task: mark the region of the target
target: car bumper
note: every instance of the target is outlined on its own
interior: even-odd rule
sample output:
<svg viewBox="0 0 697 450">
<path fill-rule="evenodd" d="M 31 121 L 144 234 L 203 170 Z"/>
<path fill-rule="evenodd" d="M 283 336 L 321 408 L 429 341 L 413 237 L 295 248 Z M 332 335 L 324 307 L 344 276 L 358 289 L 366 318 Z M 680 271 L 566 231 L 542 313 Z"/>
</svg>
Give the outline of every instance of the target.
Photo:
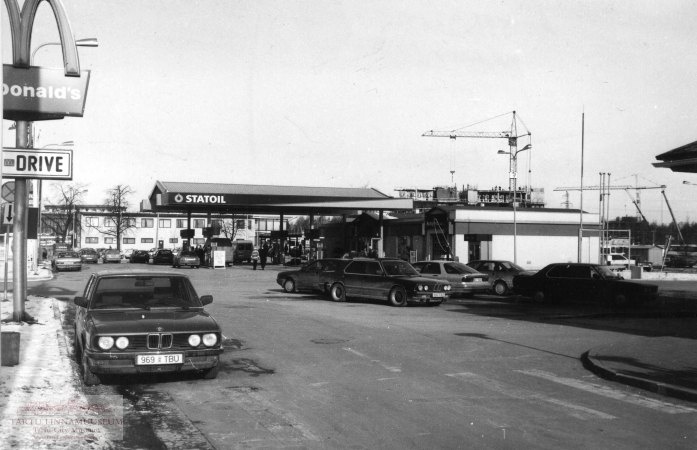
<svg viewBox="0 0 697 450">
<path fill-rule="evenodd" d="M 61 264 L 56 264 L 55 268 L 56 268 L 57 271 L 68 271 L 72 270 L 77 271 L 81 270 L 81 264 L 69 264 L 65 265 Z"/>
<path fill-rule="evenodd" d="M 486 293 L 491 289 L 491 285 L 487 282 L 481 282 L 479 283 L 451 283 L 451 289 L 450 294 L 467 294 Z"/>
<path fill-rule="evenodd" d="M 101 374 L 135 374 L 146 373 L 177 372 L 203 370 L 213 368 L 219 364 L 219 356 L 223 351 L 221 348 L 201 351 L 188 351 L 150 352 L 114 353 L 86 352 L 88 368 L 94 373 Z M 158 355 L 178 354 L 176 353 L 183 353 L 183 363 L 179 364 L 138 365 L 135 363 L 137 354 Z"/>
<path fill-rule="evenodd" d="M 412 294 L 407 297 L 407 302 L 411 304 L 437 304 L 445 302 L 449 299 L 449 294 L 447 294 L 442 297 L 435 297 L 430 293 L 428 294 Z"/>
</svg>

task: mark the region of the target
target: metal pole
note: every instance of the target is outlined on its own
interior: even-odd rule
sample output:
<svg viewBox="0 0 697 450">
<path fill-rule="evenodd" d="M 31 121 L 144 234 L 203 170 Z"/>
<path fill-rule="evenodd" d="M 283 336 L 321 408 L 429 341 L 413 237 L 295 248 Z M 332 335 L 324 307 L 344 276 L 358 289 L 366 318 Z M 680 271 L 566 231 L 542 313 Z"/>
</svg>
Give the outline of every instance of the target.
<svg viewBox="0 0 697 450">
<path fill-rule="evenodd" d="M 24 303 L 26 294 L 27 278 L 27 270 L 26 263 L 27 259 L 26 236 L 27 200 L 27 180 L 22 178 L 15 179 L 15 202 L 13 218 L 13 320 L 17 322 L 22 321 L 25 317 Z M 17 148 L 27 148 L 28 140 L 28 121 L 16 121 L 16 140 Z"/>
<path fill-rule="evenodd" d="M 580 186 L 581 187 L 580 194 L 579 221 L 579 228 L 578 251 L 578 263 L 582 262 L 582 254 L 583 224 L 583 196 L 584 164 L 584 138 L 585 116 L 585 112 L 582 115 L 582 130 L 581 153 L 581 163 Z"/>
</svg>

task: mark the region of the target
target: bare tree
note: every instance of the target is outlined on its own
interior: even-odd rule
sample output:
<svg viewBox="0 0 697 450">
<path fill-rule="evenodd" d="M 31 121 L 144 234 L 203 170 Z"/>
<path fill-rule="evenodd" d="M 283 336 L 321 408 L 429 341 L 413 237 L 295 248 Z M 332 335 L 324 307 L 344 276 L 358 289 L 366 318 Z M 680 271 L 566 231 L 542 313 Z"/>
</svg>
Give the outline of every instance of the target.
<svg viewBox="0 0 697 450">
<path fill-rule="evenodd" d="M 118 185 L 113 188 L 108 190 L 104 206 L 106 212 L 103 225 L 87 225 L 92 228 L 105 235 L 114 237 L 117 245 L 116 249 L 120 250 L 122 238 L 121 238 L 125 231 L 135 227 L 135 219 L 128 214 L 127 211 L 129 204 L 128 197 L 134 193 L 133 189 L 127 185 Z"/>
<path fill-rule="evenodd" d="M 46 230 L 55 235 L 60 241 L 65 243 L 69 232 L 73 233 L 73 240 L 78 231 L 74 228 L 80 224 L 76 221 L 76 215 L 79 211 L 79 206 L 82 204 L 84 195 L 88 192 L 85 184 L 75 183 L 69 184 L 61 183 L 52 185 L 52 187 L 55 191 L 54 198 L 49 200 L 48 204 L 54 207 L 54 212 L 49 215 L 42 215 L 42 229 Z"/>
</svg>

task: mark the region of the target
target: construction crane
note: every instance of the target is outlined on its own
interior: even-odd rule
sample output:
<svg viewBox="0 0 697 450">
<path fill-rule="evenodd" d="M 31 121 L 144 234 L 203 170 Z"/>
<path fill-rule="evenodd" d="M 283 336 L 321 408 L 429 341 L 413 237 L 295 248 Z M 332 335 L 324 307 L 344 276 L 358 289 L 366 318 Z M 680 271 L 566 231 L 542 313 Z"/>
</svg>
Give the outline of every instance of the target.
<svg viewBox="0 0 697 450">
<path fill-rule="evenodd" d="M 422 136 L 427 137 L 446 137 L 451 139 L 464 138 L 492 138 L 507 139 L 509 147 L 509 152 L 499 152 L 509 154 L 509 191 L 515 196 L 517 175 L 517 154 L 531 148 L 531 143 L 518 150 L 518 139 L 525 136 L 531 137 L 531 133 L 526 129 L 526 133 L 518 134 L 518 122 L 520 120 L 515 111 L 511 111 L 512 119 L 510 129 L 502 131 L 470 131 L 465 129 L 509 114 L 507 113 L 457 129 L 446 131 L 438 131 L 430 130 L 423 133 Z M 525 127 L 521 120 L 524 129 Z"/>
</svg>

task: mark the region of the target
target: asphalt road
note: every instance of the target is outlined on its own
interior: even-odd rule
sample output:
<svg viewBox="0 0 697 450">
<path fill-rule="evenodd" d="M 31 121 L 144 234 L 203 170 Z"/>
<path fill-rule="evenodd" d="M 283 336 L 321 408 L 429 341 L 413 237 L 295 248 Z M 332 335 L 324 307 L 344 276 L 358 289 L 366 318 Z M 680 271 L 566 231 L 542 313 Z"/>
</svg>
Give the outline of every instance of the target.
<svg viewBox="0 0 697 450">
<path fill-rule="evenodd" d="M 189 274 L 199 294 L 213 294 L 215 302 L 207 308 L 220 323 L 227 341 L 220 376 L 214 380 L 175 376 L 143 377 L 109 380 L 106 385 L 85 389 L 89 393 L 124 394 L 128 415 L 123 448 L 491 448 L 694 448 L 697 440 L 697 406 L 602 380 L 584 369 L 579 358 L 588 348 L 633 334 L 657 335 L 667 330 L 694 329 L 694 318 L 658 317 L 616 313 L 595 305 L 545 307 L 489 296 L 453 300 L 438 307 L 393 308 L 379 302 L 334 303 L 312 294 L 286 294 L 275 283 L 276 267 L 253 271 L 248 265 L 224 270 L 180 269 Z M 105 266 L 90 266 L 80 273 L 60 273 L 53 281 L 29 285 L 30 294 L 51 296 L 67 302 L 83 288 L 89 272 Z"/>
</svg>

